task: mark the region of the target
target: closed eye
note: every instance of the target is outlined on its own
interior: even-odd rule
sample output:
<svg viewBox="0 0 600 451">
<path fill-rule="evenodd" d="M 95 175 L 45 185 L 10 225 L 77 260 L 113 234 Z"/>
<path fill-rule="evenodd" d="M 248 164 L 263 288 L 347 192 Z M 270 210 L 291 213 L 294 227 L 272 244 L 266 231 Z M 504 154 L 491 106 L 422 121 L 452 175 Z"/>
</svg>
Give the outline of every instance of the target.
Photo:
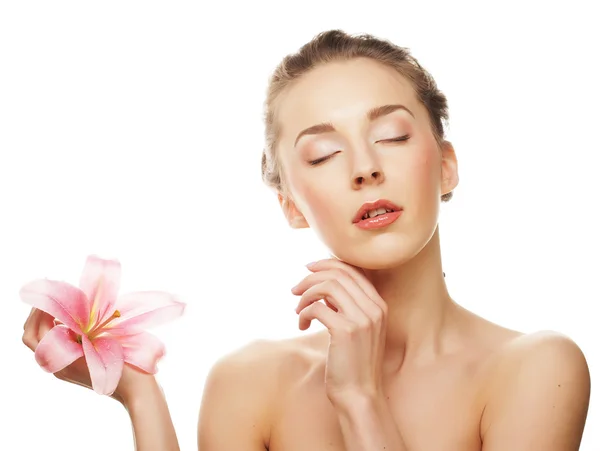
<svg viewBox="0 0 600 451">
<path fill-rule="evenodd" d="M 340 152 L 341 151 L 337 151 L 333 153 L 324 157 L 323 157 L 307 162 L 311 165 L 317 165 L 329 159 L 335 155 L 336 154 Z"/>
<path fill-rule="evenodd" d="M 389 139 L 382 140 L 376 141 L 377 143 L 381 142 L 385 143 L 394 142 L 400 142 L 407 141 L 410 137 L 409 135 L 405 135 L 403 136 L 397 137 Z"/>
<path fill-rule="evenodd" d="M 376 143 L 389 143 L 402 142 L 407 141 L 410 137 L 410 135 L 406 135 L 389 139 L 388 139 L 376 141 Z M 336 154 L 340 152 L 341 151 L 337 151 L 329 155 L 313 160 L 309 161 L 308 163 L 313 166 L 324 162 L 332 157 Z"/>
</svg>

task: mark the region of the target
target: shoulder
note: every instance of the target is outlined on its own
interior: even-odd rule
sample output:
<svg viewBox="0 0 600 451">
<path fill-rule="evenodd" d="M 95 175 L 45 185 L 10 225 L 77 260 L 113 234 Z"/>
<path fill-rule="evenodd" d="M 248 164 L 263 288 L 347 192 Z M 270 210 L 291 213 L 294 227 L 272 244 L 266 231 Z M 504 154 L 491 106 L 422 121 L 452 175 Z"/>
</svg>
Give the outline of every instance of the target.
<svg viewBox="0 0 600 451">
<path fill-rule="evenodd" d="M 254 401 L 260 401 L 260 405 L 266 407 L 277 391 L 276 385 L 279 379 L 278 375 L 285 360 L 289 359 L 286 348 L 283 342 L 267 340 L 256 340 L 234 350 L 218 359 L 211 368 L 205 383 L 205 392 L 220 392 L 225 396 L 238 399 L 242 397 L 241 402 Z"/>
<path fill-rule="evenodd" d="M 282 340 L 256 340 L 236 349 L 220 358 L 212 367 L 209 377 L 226 381 L 242 378 L 246 381 L 273 389 L 275 384 L 304 370 L 311 366 L 319 352 L 313 344 L 314 338 L 309 336 Z"/>
<path fill-rule="evenodd" d="M 215 362 L 208 375 L 204 386 L 202 410 L 214 412 L 217 404 L 231 411 L 243 411 L 255 421 L 265 425 L 265 433 L 272 421 L 278 402 L 291 382 L 309 370 L 314 364 L 316 352 L 310 341 L 304 337 L 295 339 L 277 340 L 256 340 L 232 351 Z"/>
<path fill-rule="evenodd" d="M 307 360 L 302 346 L 295 340 L 272 341 L 268 340 L 257 340 L 226 354 L 214 363 L 205 381 L 198 421 L 198 442 L 201 449 L 266 449 L 270 440 L 271 429 L 278 407 L 277 403 L 285 389 L 286 382 L 290 376 L 299 372 Z"/>
<path fill-rule="evenodd" d="M 575 360 L 581 362 L 585 360 L 582 352 L 578 345 L 568 336 L 558 332 L 549 330 L 547 331 L 541 331 L 529 334 L 524 334 L 512 343 L 515 353 L 522 357 L 527 356 L 531 357 L 540 351 L 544 351 L 545 358 L 553 359 L 557 357 L 575 358 Z"/>
<path fill-rule="evenodd" d="M 482 437 L 492 440 L 504 436 L 503 446 L 516 446 L 511 449 L 521 449 L 517 443 L 505 442 L 510 437 L 523 440 L 530 439 L 532 443 L 542 444 L 551 439 L 557 442 L 570 443 L 582 434 L 588 407 L 590 392 L 590 377 L 588 365 L 581 349 L 572 339 L 563 334 L 552 331 L 542 331 L 534 333 L 517 336 L 504 343 L 496 356 L 481 426 Z M 562 424 L 560 430 L 548 431 L 558 423 Z"/>
<path fill-rule="evenodd" d="M 579 378 L 581 383 L 589 376 L 589 372 L 584 354 L 580 348 L 570 337 L 555 331 L 541 331 L 529 334 L 521 334 L 504 343 L 498 355 L 498 363 L 497 370 L 507 378 L 516 371 L 526 371 L 537 372 L 542 378 L 558 377 L 556 376 Z"/>
</svg>

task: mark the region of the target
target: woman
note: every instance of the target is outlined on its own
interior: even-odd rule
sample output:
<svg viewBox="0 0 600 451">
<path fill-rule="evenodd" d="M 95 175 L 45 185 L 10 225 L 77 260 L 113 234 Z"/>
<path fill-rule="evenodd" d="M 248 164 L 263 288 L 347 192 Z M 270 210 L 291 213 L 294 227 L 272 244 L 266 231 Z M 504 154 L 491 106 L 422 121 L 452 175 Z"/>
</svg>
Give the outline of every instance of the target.
<svg viewBox="0 0 600 451">
<path fill-rule="evenodd" d="M 474 450 L 578 450 L 589 403 L 590 377 L 584 356 L 575 343 L 558 333 L 544 332 L 527 335 L 492 324 L 457 305 L 447 292 L 441 265 L 438 219 L 440 201 L 449 201 L 458 182 L 456 154 L 444 135 L 443 123 L 447 118 L 447 102 L 431 77 L 406 50 L 370 36 L 353 37 L 337 30 L 318 35 L 296 54 L 286 57 L 271 78 L 266 105 L 266 148 L 262 160 L 263 179 L 275 189 L 282 209 L 292 228 L 312 227 L 336 257 L 307 265 L 312 273 L 291 290 L 298 296 L 299 329 L 306 330 L 314 319 L 326 326 L 326 331 L 280 342 L 256 342 L 221 359 L 211 371 L 206 382 L 199 419 L 198 442 L 202 451 L 243 450 Z M 132 419 L 137 450 L 179 449 L 162 391 L 152 376 L 127 367 L 113 396 L 125 405 Z M 33 350 L 53 320 L 34 310 L 25 327 L 24 341 Z M 59 375 L 63 378 L 89 387 L 89 378 L 78 361 Z"/>
</svg>

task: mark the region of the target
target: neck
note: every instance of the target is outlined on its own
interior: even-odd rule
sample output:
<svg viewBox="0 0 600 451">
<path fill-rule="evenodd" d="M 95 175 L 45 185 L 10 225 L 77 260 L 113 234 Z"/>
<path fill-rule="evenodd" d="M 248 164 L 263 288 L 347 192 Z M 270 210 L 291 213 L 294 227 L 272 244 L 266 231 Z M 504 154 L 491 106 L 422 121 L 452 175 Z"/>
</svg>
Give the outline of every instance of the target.
<svg viewBox="0 0 600 451">
<path fill-rule="evenodd" d="M 427 245 L 414 258 L 398 267 L 384 270 L 365 270 L 366 275 L 388 305 L 385 364 L 392 371 L 407 360 L 433 357 L 441 352 L 442 341 L 449 330 L 459 308 L 450 297 L 447 290 L 441 266 L 439 229 L 437 229 Z"/>
</svg>

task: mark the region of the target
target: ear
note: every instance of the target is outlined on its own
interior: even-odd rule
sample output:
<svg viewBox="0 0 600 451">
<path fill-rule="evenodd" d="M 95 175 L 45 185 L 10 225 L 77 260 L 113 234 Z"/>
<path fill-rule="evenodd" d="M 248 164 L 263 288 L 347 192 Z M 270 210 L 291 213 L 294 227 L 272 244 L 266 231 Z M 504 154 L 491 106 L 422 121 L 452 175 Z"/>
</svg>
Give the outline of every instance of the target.
<svg viewBox="0 0 600 451">
<path fill-rule="evenodd" d="M 442 159 L 441 164 L 441 191 L 442 195 L 452 192 L 457 186 L 459 181 L 457 159 L 453 146 L 449 141 L 444 141 L 441 150 Z"/>
<path fill-rule="evenodd" d="M 308 228 L 309 226 L 306 220 L 302 214 L 298 209 L 295 204 L 293 200 L 287 196 L 284 196 L 280 193 L 278 193 L 278 199 L 283 212 L 290 226 L 290 227 L 299 229 L 300 228 Z"/>
</svg>

